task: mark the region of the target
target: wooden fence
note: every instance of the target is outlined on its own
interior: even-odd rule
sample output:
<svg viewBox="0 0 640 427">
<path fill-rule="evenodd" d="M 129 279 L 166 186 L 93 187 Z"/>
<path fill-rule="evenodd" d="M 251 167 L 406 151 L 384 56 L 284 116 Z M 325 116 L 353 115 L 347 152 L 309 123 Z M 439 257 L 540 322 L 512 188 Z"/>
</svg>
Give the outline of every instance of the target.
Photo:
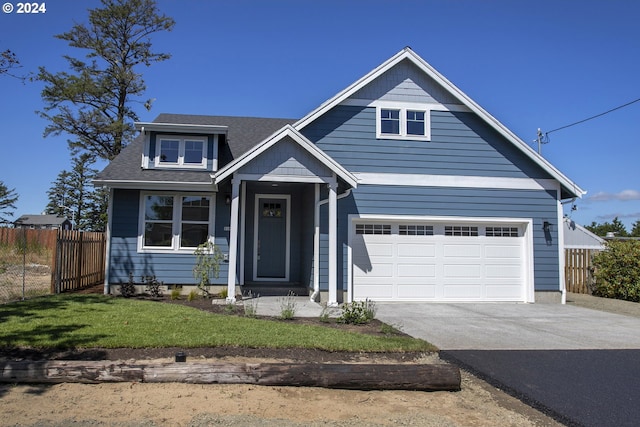
<svg viewBox="0 0 640 427">
<path fill-rule="evenodd" d="M 594 283 L 593 270 L 593 256 L 600 251 L 596 249 L 565 249 L 565 278 L 566 288 L 568 292 L 587 294 L 591 294 L 590 286 Z"/>
<path fill-rule="evenodd" d="M 53 263 L 51 283 L 51 293 L 58 293 L 82 289 L 105 282 L 105 264 L 106 242 L 105 233 L 99 232 L 86 232 L 70 230 L 59 230 L 57 240 Z"/>
<path fill-rule="evenodd" d="M 30 250 L 41 248 L 53 250 L 56 246 L 57 230 L 46 230 L 30 229 L 10 228 L 0 227 L 0 244 L 8 246 L 20 246 L 24 245 L 25 249 Z"/>
</svg>

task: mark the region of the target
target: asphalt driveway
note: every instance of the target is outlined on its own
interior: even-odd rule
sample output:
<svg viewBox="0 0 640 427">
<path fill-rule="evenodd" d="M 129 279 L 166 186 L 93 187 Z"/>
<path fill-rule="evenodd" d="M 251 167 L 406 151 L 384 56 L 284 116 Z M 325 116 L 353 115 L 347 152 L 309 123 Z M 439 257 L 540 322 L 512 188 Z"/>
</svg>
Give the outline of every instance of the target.
<svg viewBox="0 0 640 427">
<path fill-rule="evenodd" d="M 463 304 L 377 303 L 377 318 L 396 327 L 413 336 L 427 340 L 441 349 L 441 357 L 455 363 L 568 425 L 587 426 L 636 426 L 640 417 L 640 388 L 636 385 L 640 374 L 640 318 L 589 309 L 570 305 L 540 304 Z"/>
</svg>

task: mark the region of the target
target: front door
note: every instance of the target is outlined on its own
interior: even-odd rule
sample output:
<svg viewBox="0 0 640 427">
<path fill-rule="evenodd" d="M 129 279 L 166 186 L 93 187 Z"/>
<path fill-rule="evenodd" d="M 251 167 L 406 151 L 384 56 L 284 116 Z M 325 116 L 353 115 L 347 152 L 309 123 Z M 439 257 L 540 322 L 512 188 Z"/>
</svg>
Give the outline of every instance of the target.
<svg viewBox="0 0 640 427">
<path fill-rule="evenodd" d="M 288 281 L 289 277 L 289 215 L 290 197 L 286 195 L 256 195 L 255 227 L 256 231 L 254 241 L 254 280 Z"/>
</svg>

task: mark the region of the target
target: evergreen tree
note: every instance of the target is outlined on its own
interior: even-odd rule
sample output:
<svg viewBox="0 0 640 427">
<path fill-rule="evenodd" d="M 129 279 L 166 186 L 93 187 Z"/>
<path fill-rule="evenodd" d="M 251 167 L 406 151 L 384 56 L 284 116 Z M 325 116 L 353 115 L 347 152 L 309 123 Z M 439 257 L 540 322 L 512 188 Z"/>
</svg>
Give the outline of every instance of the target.
<svg viewBox="0 0 640 427">
<path fill-rule="evenodd" d="M 15 189 L 10 189 L 0 180 L 0 224 L 9 222 L 9 217 L 13 216 L 13 210 L 16 210 L 15 204 L 19 197 L 15 191 Z"/>
<path fill-rule="evenodd" d="M 152 101 L 141 102 L 146 86 L 137 68 L 168 59 L 171 55 L 152 52 L 150 36 L 155 32 L 170 31 L 174 25 L 174 20 L 159 13 L 154 0 L 102 0 L 102 8 L 89 10 L 89 25 L 77 24 L 68 32 L 55 36 L 86 53 L 85 60 L 66 56 L 70 71 L 53 73 L 41 66 L 37 79 L 46 83 L 41 95 L 46 107 L 39 114 L 50 122 L 44 131 L 45 136 L 67 134 L 72 137 L 67 141 L 74 154 L 85 151 L 108 160 L 112 160 L 133 137 L 135 130 L 133 124 L 139 118 L 132 107 L 132 103 L 142 103 L 149 109 Z"/>
<path fill-rule="evenodd" d="M 639 218 L 633 225 L 633 226 L 632 230 L 630 234 L 631 237 L 640 237 L 640 220 Z"/>
<path fill-rule="evenodd" d="M 607 222 L 600 224 L 593 221 L 591 225 L 585 226 L 585 228 L 597 235 L 602 237 L 606 236 L 607 233 L 612 232 L 618 237 L 625 237 L 629 235 L 623 223 L 619 219 L 618 217 L 615 217 L 611 223 Z"/>
</svg>

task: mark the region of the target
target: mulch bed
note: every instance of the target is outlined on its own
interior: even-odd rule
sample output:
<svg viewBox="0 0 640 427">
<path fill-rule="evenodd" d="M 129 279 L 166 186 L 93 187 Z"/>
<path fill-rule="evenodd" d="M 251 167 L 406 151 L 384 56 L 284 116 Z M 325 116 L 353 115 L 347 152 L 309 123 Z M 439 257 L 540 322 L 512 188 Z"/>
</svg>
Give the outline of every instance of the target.
<svg viewBox="0 0 640 427">
<path fill-rule="evenodd" d="M 134 360 L 174 358 L 176 353 L 181 351 L 186 353 L 188 360 L 199 359 L 219 359 L 231 357 L 245 357 L 250 358 L 288 360 L 308 363 L 363 362 L 375 359 L 384 359 L 385 361 L 410 362 L 422 357 L 424 353 L 420 352 L 388 353 L 336 352 L 312 349 L 281 349 L 232 347 L 224 346 L 220 347 L 188 348 L 143 348 L 139 349 L 123 348 L 110 349 L 104 348 L 61 350 L 44 349 L 0 348 L 0 360 Z M 286 320 L 270 317 L 259 316 L 259 318 L 270 319 L 295 324 L 306 324 L 376 335 L 385 335 L 382 331 L 383 323 L 375 319 L 366 325 L 350 325 L 337 323 L 335 319 L 328 321 L 322 321 L 318 318 L 297 318 Z M 236 308 L 236 312 L 230 312 L 225 304 L 212 304 L 212 299 L 200 298 L 190 301 L 183 297 L 177 300 L 172 300 L 167 296 L 156 299 L 143 296 L 137 297 L 162 303 L 180 304 L 210 312 L 234 316 L 243 315 L 241 306 Z M 404 335 L 398 330 L 396 334 Z"/>
</svg>

